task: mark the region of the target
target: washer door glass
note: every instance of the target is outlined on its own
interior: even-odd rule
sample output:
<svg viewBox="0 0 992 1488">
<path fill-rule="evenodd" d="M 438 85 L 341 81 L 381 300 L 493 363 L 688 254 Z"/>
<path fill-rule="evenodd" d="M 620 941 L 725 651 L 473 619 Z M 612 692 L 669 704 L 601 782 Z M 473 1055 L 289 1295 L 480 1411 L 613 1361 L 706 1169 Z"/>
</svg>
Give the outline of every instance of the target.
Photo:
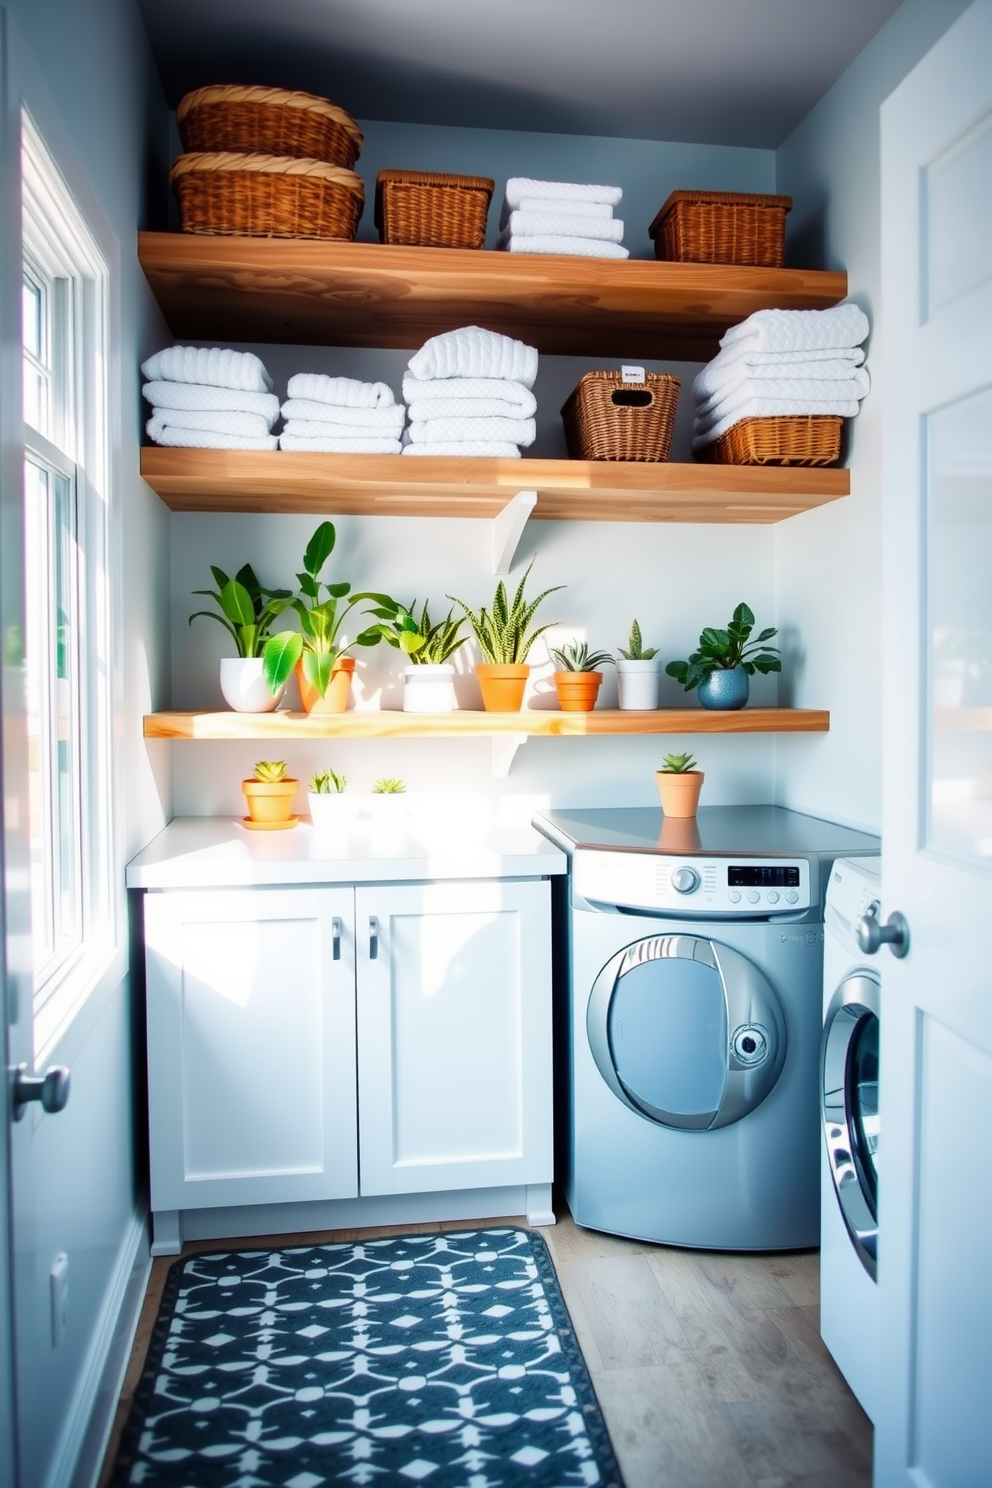
<svg viewBox="0 0 992 1488">
<path fill-rule="evenodd" d="M 857 972 L 845 978 L 832 997 L 825 1019 L 822 1053 L 822 1116 L 827 1158 L 836 1195 L 853 1247 L 872 1278 L 877 1271 L 877 1221 L 879 1121 L 878 1098 L 879 1030 L 879 983 L 873 975 Z"/>
</svg>

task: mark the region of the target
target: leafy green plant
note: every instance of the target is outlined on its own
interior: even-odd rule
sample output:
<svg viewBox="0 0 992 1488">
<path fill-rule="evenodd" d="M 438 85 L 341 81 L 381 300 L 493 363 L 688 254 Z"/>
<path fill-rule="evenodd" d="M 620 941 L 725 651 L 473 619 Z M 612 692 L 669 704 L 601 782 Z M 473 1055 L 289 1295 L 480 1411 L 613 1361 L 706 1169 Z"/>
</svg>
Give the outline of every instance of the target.
<svg viewBox="0 0 992 1488">
<path fill-rule="evenodd" d="M 311 794 L 338 794 L 343 793 L 347 785 L 347 777 L 332 770 L 328 770 L 324 772 L 315 773 L 311 778 L 309 789 Z"/>
<path fill-rule="evenodd" d="M 553 621 L 532 629 L 533 618 L 539 606 L 547 596 L 565 587 L 561 585 L 546 589 L 529 602 L 525 599 L 525 586 L 534 562 L 528 566 L 511 602 L 502 579 L 497 584 L 490 611 L 484 606 L 474 612 L 464 601 L 449 595 L 452 602 L 461 606 L 478 642 L 484 661 L 491 664 L 523 664 L 537 638 L 558 622 Z"/>
<path fill-rule="evenodd" d="M 260 783 L 278 783 L 287 779 L 287 771 L 288 767 L 286 761 L 259 761 L 254 765 L 253 778 Z"/>
<path fill-rule="evenodd" d="M 716 670 L 732 670 L 740 665 L 749 676 L 757 672 L 764 674 L 781 671 L 780 649 L 764 644 L 777 634 L 776 628 L 765 628 L 752 642 L 750 638 L 755 622 L 754 614 L 744 602 L 736 607 L 727 629 L 705 628 L 699 637 L 699 649 L 686 660 L 675 660 L 668 663 L 666 673 L 679 681 L 687 692 L 695 688 Z"/>
<path fill-rule="evenodd" d="M 663 773 L 681 774 L 694 771 L 698 768 L 694 757 L 686 753 L 679 754 L 669 754 L 663 757 L 661 768 Z"/>
<path fill-rule="evenodd" d="M 406 787 L 402 780 L 395 777 L 384 777 L 375 781 L 372 786 L 372 794 L 387 795 L 405 793 Z"/>
<path fill-rule="evenodd" d="M 201 610 L 189 615 L 189 624 L 195 618 L 210 618 L 221 624 L 234 640 L 237 656 L 246 659 L 262 657 L 264 673 L 274 695 L 283 682 L 273 686 L 270 681 L 267 659 L 282 649 L 284 632 L 274 637 L 271 633 L 271 625 L 292 603 L 292 591 L 285 589 L 266 589 L 261 586 L 251 565 L 245 563 L 233 578 L 215 565 L 211 565 L 211 571 L 217 588 L 193 591 L 213 600 L 218 610 Z"/>
<path fill-rule="evenodd" d="M 549 648 L 550 655 L 560 671 L 579 673 L 591 672 L 606 664 L 613 664 L 613 659 L 609 654 L 602 651 L 589 652 L 587 643 L 574 640 L 559 648 Z"/>
<path fill-rule="evenodd" d="M 446 618 L 435 623 L 430 616 L 428 602 L 424 602 L 419 619 L 416 615 L 416 599 L 409 608 L 395 602 L 372 609 L 370 613 L 377 617 L 380 623 L 369 630 L 377 630 L 381 639 L 405 654 L 412 664 L 444 664 L 467 638 L 460 634 L 465 618 L 454 619 L 450 610 Z"/>
<path fill-rule="evenodd" d="M 643 647 L 642 634 L 638 621 L 634 619 L 632 623 L 627 649 L 618 648 L 618 655 L 627 660 L 651 660 L 657 655 L 657 647 Z"/>
</svg>

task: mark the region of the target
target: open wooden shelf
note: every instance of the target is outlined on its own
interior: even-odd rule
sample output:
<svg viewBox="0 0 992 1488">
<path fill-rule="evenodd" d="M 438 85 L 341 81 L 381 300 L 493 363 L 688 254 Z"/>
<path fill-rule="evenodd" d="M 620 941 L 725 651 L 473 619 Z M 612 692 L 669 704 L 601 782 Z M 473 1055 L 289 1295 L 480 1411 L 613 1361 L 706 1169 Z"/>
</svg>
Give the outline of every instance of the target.
<svg viewBox="0 0 992 1488">
<path fill-rule="evenodd" d="M 146 232 L 139 234 L 138 259 L 175 338 L 416 349 L 433 334 L 475 323 L 523 340 L 545 354 L 580 354 L 621 358 L 709 360 L 726 328 L 762 308 L 825 309 L 847 295 L 847 276 L 844 272 L 666 263 L 639 259 L 621 261 L 330 241 L 300 241 Z"/>
<path fill-rule="evenodd" d="M 599 709 L 586 713 L 565 713 L 554 710 L 526 710 L 515 714 L 462 710 L 444 714 L 415 714 L 398 711 L 351 711 L 335 715 L 312 715 L 283 710 L 261 715 L 232 712 L 161 712 L 144 716 L 144 734 L 146 738 L 180 740 L 355 739 L 514 735 L 563 737 L 632 735 L 821 732 L 829 731 L 829 712 L 825 710 L 750 707 L 734 712 L 709 711 L 696 707 L 639 712 Z"/>
<path fill-rule="evenodd" d="M 141 450 L 141 474 L 173 511 L 198 511 L 470 517 L 495 517 L 519 489 L 537 491 L 536 519 L 732 523 L 773 523 L 850 494 L 849 470 L 661 463 L 657 464 L 556 460 L 313 454 L 287 451 L 221 451 L 148 446 Z"/>
</svg>

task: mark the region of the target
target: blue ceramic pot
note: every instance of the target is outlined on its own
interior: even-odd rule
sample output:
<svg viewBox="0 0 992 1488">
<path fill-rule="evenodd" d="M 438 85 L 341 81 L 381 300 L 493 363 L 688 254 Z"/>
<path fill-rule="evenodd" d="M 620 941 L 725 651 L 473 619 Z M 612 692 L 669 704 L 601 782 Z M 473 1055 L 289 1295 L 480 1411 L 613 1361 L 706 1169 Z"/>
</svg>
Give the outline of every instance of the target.
<svg viewBox="0 0 992 1488">
<path fill-rule="evenodd" d="M 727 670 L 714 670 L 698 687 L 699 702 L 705 708 L 715 710 L 735 710 L 743 708 L 747 704 L 749 693 L 749 676 L 742 666 Z"/>
</svg>

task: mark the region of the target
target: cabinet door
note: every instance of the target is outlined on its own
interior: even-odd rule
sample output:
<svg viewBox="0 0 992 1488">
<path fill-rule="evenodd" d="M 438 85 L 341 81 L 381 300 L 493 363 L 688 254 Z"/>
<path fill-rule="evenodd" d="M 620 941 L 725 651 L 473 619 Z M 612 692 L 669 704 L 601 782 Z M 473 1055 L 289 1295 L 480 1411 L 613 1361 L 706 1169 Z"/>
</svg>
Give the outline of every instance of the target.
<svg viewBox="0 0 992 1488">
<path fill-rule="evenodd" d="M 359 1043 L 360 1186 L 363 1195 L 551 1182 L 552 1175 L 550 890 L 546 881 L 489 881 L 359 888 L 356 892 L 356 947 Z"/>
<path fill-rule="evenodd" d="M 357 1194 L 353 904 L 352 889 L 263 888 L 147 894 L 145 908 L 152 1208 L 162 1210 L 346 1197 Z"/>
</svg>

